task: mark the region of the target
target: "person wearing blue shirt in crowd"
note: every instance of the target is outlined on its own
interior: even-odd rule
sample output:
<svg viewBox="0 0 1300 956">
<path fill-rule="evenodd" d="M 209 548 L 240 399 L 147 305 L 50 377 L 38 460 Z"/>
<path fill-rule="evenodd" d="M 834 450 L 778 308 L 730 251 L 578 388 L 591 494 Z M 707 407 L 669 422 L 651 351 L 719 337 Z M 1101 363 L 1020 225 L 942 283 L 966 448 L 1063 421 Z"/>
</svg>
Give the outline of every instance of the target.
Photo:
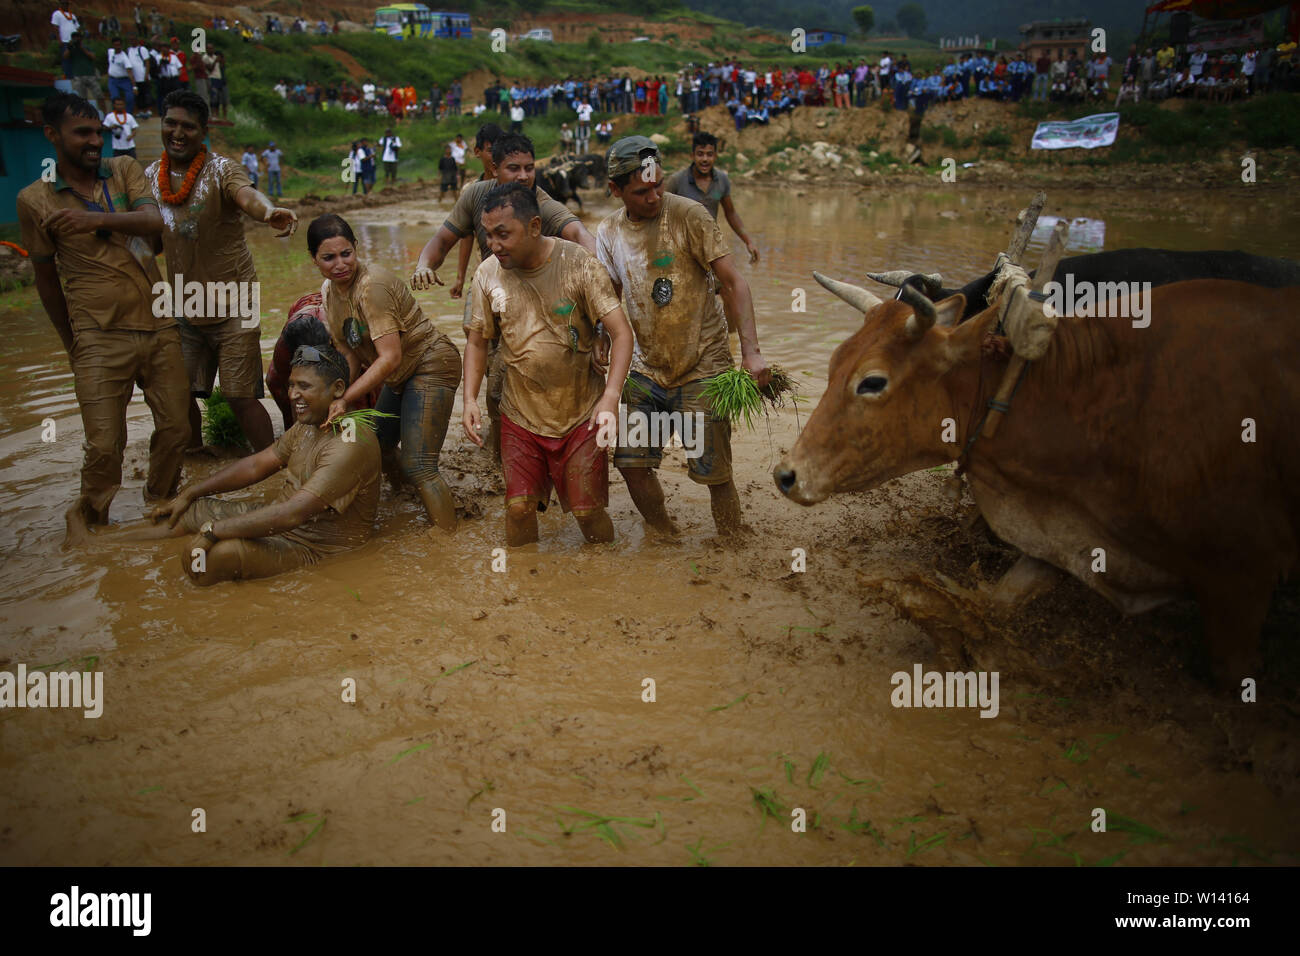
<svg viewBox="0 0 1300 956">
<path fill-rule="evenodd" d="M 895 71 L 893 79 L 895 90 L 895 108 L 902 110 L 907 108 L 907 102 L 913 78 L 911 73 L 906 66 L 900 66 Z"/>
<path fill-rule="evenodd" d="M 734 113 L 734 119 L 737 132 L 741 132 L 746 124 L 748 112 L 744 104 L 740 103 Z"/>
</svg>

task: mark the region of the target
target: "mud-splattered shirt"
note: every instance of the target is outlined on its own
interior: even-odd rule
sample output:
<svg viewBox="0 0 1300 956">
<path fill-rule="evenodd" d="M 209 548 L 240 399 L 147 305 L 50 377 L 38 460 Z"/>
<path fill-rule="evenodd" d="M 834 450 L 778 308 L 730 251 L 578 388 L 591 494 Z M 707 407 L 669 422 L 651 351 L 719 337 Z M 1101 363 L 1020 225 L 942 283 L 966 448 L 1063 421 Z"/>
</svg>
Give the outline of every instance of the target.
<svg viewBox="0 0 1300 956">
<path fill-rule="evenodd" d="M 335 290 L 333 280 L 325 280 L 322 287 L 324 321 L 334 342 L 354 352 L 365 366 L 372 365 L 379 355 L 373 340 L 395 333 L 400 337 L 401 359 L 384 383 L 401 392 L 401 386 L 421 365 L 430 349 L 446 338 L 425 317 L 404 279 L 381 266 L 361 264 L 349 288 L 343 294 Z"/>
<path fill-rule="evenodd" d="M 16 205 L 23 245 L 33 263 L 56 263 L 64 291 L 72 331 L 87 329 L 152 331 L 175 326 L 174 318 L 153 315 L 153 285 L 161 279 L 151 250 L 145 238 L 110 232 L 106 238 L 93 232 L 56 236 L 41 224 L 58 209 L 86 210 L 88 206 L 58 174 L 53 182 L 36 181 L 19 192 Z M 155 205 L 138 161 L 124 155 L 100 162 L 93 200 L 105 211 L 128 213 L 148 205 Z"/>
<path fill-rule="evenodd" d="M 252 184 L 245 169 L 237 161 L 209 152 L 186 203 L 174 206 L 163 200 L 158 185 L 159 159 L 146 168 L 146 178 L 164 221 L 163 250 L 165 261 L 164 279 L 174 284 L 176 275 L 181 275 L 184 282 L 255 282 L 257 278 L 252 256 L 245 241 L 243 213 L 234 200 L 239 190 Z M 185 316 L 190 325 L 211 325 L 223 322 L 233 313 L 227 310 L 227 315 Z M 173 191 L 180 185 L 172 182 Z"/>
<path fill-rule="evenodd" d="M 482 258 L 485 262 L 491 257 L 486 230 L 482 227 L 482 212 L 489 192 L 497 184 L 495 180 L 481 180 L 463 188 L 449 216 L 443 225 L 458 237 L 462 238 L 474 231 Z M 579 221 L 577 216 L 563 204 L 549 196 L 543 189 L 537 187 L 534 192 L 539 205 L 543 236 L 558 236 L 572 222 Z"/>
<path fill-rule="evenodd" d="M 632 367 L 664 388 L 672 388 L 725 371 L 734 365 L 728 341 L 725 317 L 716 304 L 707 278 L 713 261 L 731 253 L 718 226 L 703 204 L 666 192 L 657 218 L 633 223 L 623 208 L 600 222 L 596 232 L 597 256 L 617 282 L 621 283 L 628 316 L 638 339 Z"/>
<path fill-rule="evenodd" d="M 301 490 L 308 491 L 327 504 L 328 508 L 297 528 L 283 533 L 283 537 L 299 543 L 322 555 L 357 547 L 367 541 L 372 534 L 380 492 L 380 451 L 377 438 L 369 428 L 357 427 L 354 441 L 345 441 L 341 432 L 297 422 L 274 443 L 273 451 L 285 465 L 285 486 L 275 502 L 287 501 Z"/>
<path fill-rule="evenodd" d="M 558 439 L 588 419 L 605 386 L 604 378 L 591 366 L 591 354 L 596 322 L 619 306 L 609 275 L 597 259 L 578 244 L 556 237 L 546 262 L 536 270 L 503 269 L 495 256 L 488 257 L 473 276 L 471 328 L 490 340 L 499 338 L 506 369 L 500 408 L 508 418 L 537 435 Z"/>
</svg>

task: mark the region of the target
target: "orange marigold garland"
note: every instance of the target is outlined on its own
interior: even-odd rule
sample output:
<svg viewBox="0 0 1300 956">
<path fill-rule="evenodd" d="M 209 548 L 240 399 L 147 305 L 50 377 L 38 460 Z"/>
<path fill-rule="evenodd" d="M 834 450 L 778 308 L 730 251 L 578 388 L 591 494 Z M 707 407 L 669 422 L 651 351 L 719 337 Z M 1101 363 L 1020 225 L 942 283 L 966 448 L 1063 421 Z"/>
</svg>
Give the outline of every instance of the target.
<svg viewBox="0 0 1300 956">
<path fill-rule="evenodd" d="M 201 146 L 191 163 L 179 191 L 174 193 L 170 190 L 170 158 L 165 150 L 160 160 L 158 175 L 158 182 L 159 192 L 163 201 L 171 205 L 181 205 L 187 202 L 196 182 L 197 178 L 206 158 L 206 148 Z"/>
</svg>

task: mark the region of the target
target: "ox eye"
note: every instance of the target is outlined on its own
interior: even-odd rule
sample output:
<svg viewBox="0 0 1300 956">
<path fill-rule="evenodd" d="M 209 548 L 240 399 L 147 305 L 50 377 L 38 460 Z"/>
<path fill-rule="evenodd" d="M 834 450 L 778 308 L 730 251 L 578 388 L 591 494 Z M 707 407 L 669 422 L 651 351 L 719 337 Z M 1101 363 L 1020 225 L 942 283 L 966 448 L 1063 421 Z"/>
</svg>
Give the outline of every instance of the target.
<svg viewBox="0 0 1300 956">
<path fill-rule="evenodd" d="M 862 395 L 879 395 L 885 388 L 888 383 L 888 379 L 884 376 L 878 375 L 869 375 L 861 380 L 856 389 L 857 394 Z"/>
</svg>

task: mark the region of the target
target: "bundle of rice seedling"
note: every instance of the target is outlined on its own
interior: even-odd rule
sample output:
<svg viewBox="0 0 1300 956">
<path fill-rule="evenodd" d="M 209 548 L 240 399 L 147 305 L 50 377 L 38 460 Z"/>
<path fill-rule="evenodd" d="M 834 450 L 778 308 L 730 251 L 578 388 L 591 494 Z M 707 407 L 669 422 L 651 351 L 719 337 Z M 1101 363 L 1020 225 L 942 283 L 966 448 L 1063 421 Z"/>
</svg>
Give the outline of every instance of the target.
<svg viewBox="0 0 1300 956">
<path fill-rule="evenodd" d="M 743 368 L 733 368 L 715 377 L 705 388 L 704 395 L 710 399 L 715 415 L 726 418 L 735 425 L 743 418 L 747 428 L 754 429 L 753 419 L 758 412 L 769 415 L 768 406 L 775 410 L 783 409 L 787 397 L 797 405 L 797 387 L 791 376 L 780 366 L 770 366 L 771 378 L 767 386 L 760 388 L 751 374 Z"/>
<path fill-rule="evenodd" d="M 222 394 L 220 388 L 214 388 L 204 407 L 202 425 L 202 435 L 205 445 L 216 447 L 244 448 L 247 443 L 241 426 L 231 407 Z"/>
<path fill-rule="evenodd" d="M 715 416 L 726 419 L 733 424 L 738 424 L 743 417 L 746 427 L 753 429 L 753 416 L 764 410 L 763 397 L 754 379 L 746 369 L 735 367 L 715 376 L 704 389 L 704 396 L 709 400 Z"/>
<path fill-rule="evenodd" d="M 355 423 L 354 427 L 359 426 L 364 426 L 372 432 L 378 432 L 379 420 L 384 418 L 395 419 L 400 416 L 382 412 L 372 408 L 365 408 L 352 411 L 345 414 L 330 422 L 336 433 L 342 430 L 344 422 L 351 421 Z"/>
</svg>

